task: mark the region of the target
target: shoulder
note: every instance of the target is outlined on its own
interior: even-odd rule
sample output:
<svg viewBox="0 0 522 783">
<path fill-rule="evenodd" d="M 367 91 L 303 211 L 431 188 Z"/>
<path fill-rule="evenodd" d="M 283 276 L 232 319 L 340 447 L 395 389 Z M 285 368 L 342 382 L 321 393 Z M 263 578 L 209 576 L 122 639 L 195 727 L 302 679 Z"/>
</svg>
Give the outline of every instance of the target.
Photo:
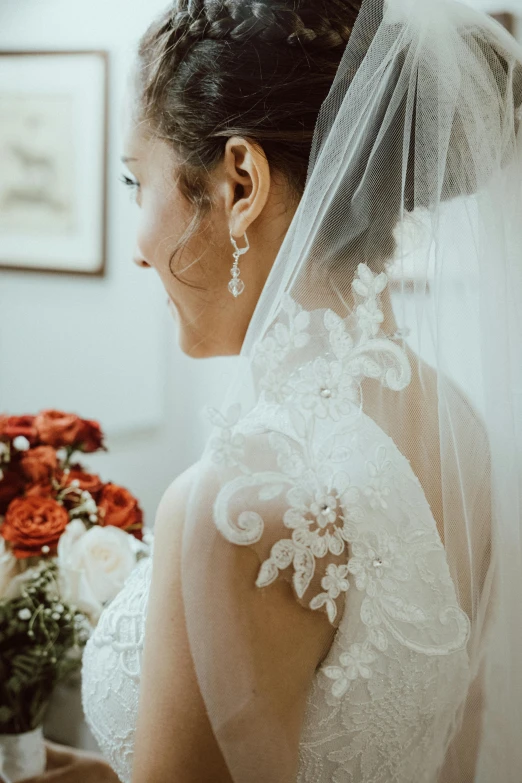
<svg viewBox="0 0 522 783">
<path fill-rule="evenodd" d="M 200 463 L 196 462 L 189 467 L 175 478 L 167 487 L 162 496 L 158 505 L 155 523 L 168 524 L 168 520 L 172 518 L 172 511 L 177 507 L 179 503 L 185 503 L 188 497 L 194 478 L 198 471 Z"/>
<path fill-rule="evenodd" d="M 204 535 L 212 536 L 212 548 L 215 555 L 215 563 L 226 563 L 231 572 L 237 589 L 234 594 L 238 610 L 247 613 L 253 628 L 257 628 L 257 648 L 265 647 L 276 666 L 278 658 L 292 660 L 297 647 L 302 650 L 302 675 L 310 676 L 328 653 L 337 629 L 330 622 L 325 611 L 313 611 L 297 598 L 290 579 L 278 579 L 261 587 L 256 584 L 260 571 L 262 558 L 269 556 L 271 547 L 277 538 L 288 538 L 291 532 L 283 526 L 281 506 L 278 502 L 264 512 L 264 536 L 255 546 L 238 546 L 220 533 L 215 525 L 208 525 L 202 529 Z M 198 514 L 213 519 L 216 502 L 222 488 L 223 475 L 208 463 L 199 460 L 177 477 L 166 489 L 158 506 L 155 524 L 155 553 L 161 552 L 157 568 L 164 568 L 175 559 L 180 562 L 183 543 L 183 527 L 187 523 L 186 514 L 191 490 L 197 481 Z M 215 571 L 213 579 L 228 579 L 231 575 Z M 274 639 L 278 640 L 278 650 L 275 649 Z M 226 557 L 220 556 L 226 549 Z"/>
</svg>

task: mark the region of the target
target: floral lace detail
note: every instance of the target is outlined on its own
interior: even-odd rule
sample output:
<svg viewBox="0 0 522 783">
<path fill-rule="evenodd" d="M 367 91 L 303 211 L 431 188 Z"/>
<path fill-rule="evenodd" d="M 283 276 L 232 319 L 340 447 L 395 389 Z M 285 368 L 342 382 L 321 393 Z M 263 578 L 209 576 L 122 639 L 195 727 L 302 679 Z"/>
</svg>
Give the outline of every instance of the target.
<svg viewBox="0 0 522 783">
<path fill-rule="evenodd" d="M 265 401 L 288 409 L 292 432 L 284 434 L 276 431 L 269 433 L 269 444 L 275 455 L 279 472 L 253 472 L 245 461 L 245 437 L 241 430 L 241 407 L 236 403 L 225 415 L 213 408 L 207 409 L 207 415 L 219 432 L 209 441 L 214 464 L 238 469 L 240 475 L 225 484 L 215 503 L 215 521 L 222 534 L 233 543 L 247 545 L 257 542 L 263 536 L 264 520 L 257 511 L 241 512 L 236 525 L 228 516 L 228 505 L 235 493 L 251 488 L 257 490 L 257 501 L 269 501 L 284 493 L 288 507 L 283 516 L 284 525 L 291 531 L 291 538 L 280 539 L 273 546 L 269 557 L 262 564 L 255 584 L 260 587 L 273 583 L 281 570 L 294 566 L 293 584 L 299 598 L 303 598 L 316 571 L 316 558 L 324 558 L 327 554 L 341 556 L 356 533 L 355 521 L 365 514 L 360 503 L 366 495 L 372 508 L 378 505 L 386 509 L 386 473 L 391 464 L 380 450 L 374 462 L 368 462 L 370 480 L 365 487 L 351 485 L 348 473 L 335 470 L 335 463 L 349 459 L 349 450 L 336 445 L 316 450 L 315 420 L 328 419 L 338 422 L 360 412 L 360 382 L 363 377 L 375 378 L 385 386 L 398 390 L 409 384 L 411 376 L 407 354 L 389 340 L 377 336 L 383 317 L 378 300 L 388 281 L 385 272 L 375 276 L 366 265 L 360 264 L 352 286 L 355 298 L 361 300 L 356 308 L 358 336 L 353 338 L 342 318 L 328 308 L 324 313 L 323 320 L 334 359 L 330 361 L 320 356 L 309 362 L 298 362 L 298 370 L 289 376 L 287 366 L 290 354 L 306 347 L 310 338 L 307 330 L 312 316 L 287 295 L 282 307 L 289 323 L 277 322 L 255 349 L 254 362 L 262 371 L 261 386 Z M 350 587 L 343 566 L 336 566 L 337 581 L 332 582 L 334 573 L 328 563 L 320 586 L 325 590 L 312 597 L 308 604 L 313 610 L 324 607 L 332 624 L 338 616 L 337 598 Z"/>
<path fill-rule="evenodd" d="M 152 562 L 151 556 L 141 560 L 128 578 L 120 593 L 103 611 L 98 624 L 87 644 L 83 653 L 82 701 L 86 720 L 95 738 L 107 759 L 122 781 L 130 783 L 134 744 L 135 724 L 137 715 L 141 666 L 145 629 L 145 619 Z"/>
<path fill-rule="evenodd" d="M 442 545 L 423 491 L 409 464 L 393 443 L 362 411 L 360 385 L 364 377 L 375 379 L 384 386 L 400 392 L 412 379 L 406 352 L 379 333 L 383 317 L 378 300 L 388 281 L 385 272 L 376 276 L 362 263 L 352 284 L 357 303 L 354 328 L 349 331 L 344 320 L 330 309 L 322 317 L 330 349 L 325 354 L 308 361 L 292 355 L 308 347 L 311 315 L 287 295 L 282 308 L 289 323 L 277 322 L 254 351 L 254 363 L 260 370 L 260 407 L 269 412 L 271 404 L 286 412 L 287 425 L 269 429 L 268 442 L 278 469 L 264 471 L 252 470 L 245 455 L 247 416 L 243 418 L 238 403 L 224 415 L 211 408 L 209 416 L 220 432 L 212 441 L 211 457 L 216 464 L 226 464 L 236 475 L 223 484 L 214 506 L 214 521 L 223 536 L 236 545 L 253 545 L 262 538 L 265 527 L 262 504 L 284 496 L 283 524 L 292 534 L 273 543 L 269 557 L 262 562 L 256 581 L 259 588 L 271 584 L 285 568 L 293 567 L 292 582 L 298 597 L 302 599 L 313 580 L 320 559 L 325 561 L 320 590 L 307 602 L 311 610 L 325 609 L 332 625 L 339 615 L 338 598 L 352 587 L 364 594 L 360 606 L 360 619 L 366 635 L 339 658 L 339 665 L 324 666 L 321 671 L 330 681 L 330 695 L 339 699 L 356 679 L 371 677 L 371 666 L 378 654 L 387 650 L 390 638 L 422 655 L 446 655 L 464 649 L 469 635 L 469 620 L 457 604 Z M 432 594 L 416 590 L 417 583 L 429 584 L 427 561 L 439 558 L 434 569 L 444 586 L 435 602 Z M 399 496 L 406 475 L 409 491 L 421 496 L 421 516 L 412 518 Z M 233 497 L 250 498 L 256 510 L 242 511 L 235 521 L 229 512 Z M 333 557 L 345 556 L 345 562 L 329 562 Z M 358 476 L 351 476 L 353 464 L 357 466 Z M 438 638 L 433 628 L 442 628 Z"/>
<path fill-rule="evenodd" d="M 306 311 L 287 293 L 283 299 L 282 311 L 287 317 L 288 323 L 277 322 L 266 336 L 254 348 L 253 362 L 261 374 L 261 387 L 268 402 L 285 404 L 292 395 L 297 397 L 300 405 L 320 418 L 329 417 L 336 420 L 351 412 L 360 399 L 359 384 L 363 377 L 374 378 L 391 389 L 400 390 L 407 386 L 411 378 L 409 362 L 403 350 L 389 339 L 377 336 L 384 317 L 379 305 L 379 296 L 387 285 L 387 275 L 383 272 L 375 276 L 367 265 L 360 263 L 352 287 L 357 304 L 355 314 L 358 336 L 354 338 L 344 319 L 329 308 L 324 312 L 323 323 L 328 335 L 330 350 L 334 358 L 328 361 L 321 355 L 300 367 L 294 377 L 288 377 L 285 366 L 291 352 L 309 345 L 310 334 L 306 331 L 310 323 L 310 313 Z"/>
</svg>

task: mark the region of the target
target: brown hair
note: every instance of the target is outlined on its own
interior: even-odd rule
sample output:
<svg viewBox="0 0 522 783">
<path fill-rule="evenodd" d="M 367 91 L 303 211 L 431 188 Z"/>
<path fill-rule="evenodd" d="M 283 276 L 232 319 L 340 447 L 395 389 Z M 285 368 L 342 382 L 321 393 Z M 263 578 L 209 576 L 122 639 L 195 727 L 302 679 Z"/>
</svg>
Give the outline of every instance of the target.
<svg viewBox="0 0 522 783">
<path fill-rule="evenodd" d="M 150 135 L 168 141 L 182 161 L 178 174 L 181 193 L 195 206 L 194 216 L 172 256 L 186 242 L 212 207 L 207 187 L 211 169 L 221 160 L 228 136 L 241 135 L 261 146 L 272 169 L 283 173 L 299 201 L 324 134 L 318 134 L 316 149 L 312 144 L 321 107 L 332 118 L 328 103 L 336 104 L 359 64 L 350 58 L 332 90 L 338 67 L 360 11 L 360 0 L 187 0 L 178 0 L 149 26 L 139 43 L 136 76 L 136 114 Z M 343 278 L 362 260 L 378 272 L 397 248 L 393 232 L 403 209 L 410 211 L 416 206 L 429 207 L 433 196 L 420 171 L 414 172 L 413 155 L 417 121 L 415 96 L 407 172 L 402 183 L 406 93 L 395 107 L 393 116 L 384 123 L 408 50 L 399 57 L 363 142 L 358 160 L 338 183 L 320 234 L 315 239 L 314 265 L 318 274 L 335 268 Z M 502 122 L 512 123 L 513 100 L 518 108 L 522 99 L 522 69 L 518 62 L 512 74 L 501 40 L 474 30 L 461 33 L 471 53 L 484 65 L 506 106 Z M 474 151 L 467 148 L 461 132 L 461 112 L 467 109 L 456 106 L 440 198 L 444 200 L 475 192 L 480 185 L 468 171 L 467 159 L 473 161 Z M 379 2 L 371 19 L 376 31 L 382 17 L 383 2 Z M 342 235 L 328 229 L 341 218 L 346 228 Z M 364 174 L 367 186 L 360 189 L 360 178 Z M 356 55 L 362 59 L 365 55 L 364 46 Z M 371 28 L 364 33 L 371 40 Z"/>
<path fill-rule="evenodd" d="M 178 245 L 177 250 L 199 226 L 211 207 L 207 186 L 209 173 L 222 158 L 227 138 L 233 135 L 247 137 L 262 148 L 272 169 L 284 175 L 297 199 L 301 197 L 305 184 L 312 140 L 319 109 L 329 91 L 360 8 L 359 0 L 294 0 L 290 3 L 265 0 L 177 0 L 153 22 L 139 40 L 135 77 L 135 118 L 144 125 L 147 134 L 169 143 L 182 162 L 177 173 L 181 192 L 195 207 L 194 217 Z"/>
</svg>

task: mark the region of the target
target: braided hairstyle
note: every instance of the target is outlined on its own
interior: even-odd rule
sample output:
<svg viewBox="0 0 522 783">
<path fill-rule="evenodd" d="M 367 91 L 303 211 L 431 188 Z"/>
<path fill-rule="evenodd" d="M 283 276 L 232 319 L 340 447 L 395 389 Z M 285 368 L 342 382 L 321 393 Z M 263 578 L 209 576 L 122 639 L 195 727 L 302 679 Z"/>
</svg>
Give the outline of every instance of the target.
<svg viewBox="0 0 522 783">
<path fill-rule="evenodd" d="M 193 0 L 175 0 L 149 27 L 139 41 L 135 74 L 135 117 L 150 136 L 161 139 L 170 144 L 182 162 L 176 176 L 180 191 L 196 208 L 193 219 L 177 248 L 198 228 L 203 217 L 212 208 L 207 186 L 209 173 L 222 159 L 227 139 L 234 135 L 246 137 L 262 147 L 271 169 L 284 175 L 298 201 L 304 189 L 314 129 L 320 107 L 329 91 L 361 5 L 361 0 Z"/>
</svg>

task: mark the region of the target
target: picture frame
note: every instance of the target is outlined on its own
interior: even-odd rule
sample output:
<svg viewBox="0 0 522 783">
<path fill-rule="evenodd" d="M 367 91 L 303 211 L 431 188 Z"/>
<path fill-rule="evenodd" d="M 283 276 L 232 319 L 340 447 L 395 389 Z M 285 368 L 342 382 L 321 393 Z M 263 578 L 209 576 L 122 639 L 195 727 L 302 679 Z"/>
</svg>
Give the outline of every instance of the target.
<svg viewBox="0 0 522 783">
<path fill-rule="evenodd" d="M 104 50 L 79 50 L 75 51 L 0 51 L 0 270 L 105 276 L 107 245 L 107 186 L 109 75 L 109 52 Z"/>
</svg>

